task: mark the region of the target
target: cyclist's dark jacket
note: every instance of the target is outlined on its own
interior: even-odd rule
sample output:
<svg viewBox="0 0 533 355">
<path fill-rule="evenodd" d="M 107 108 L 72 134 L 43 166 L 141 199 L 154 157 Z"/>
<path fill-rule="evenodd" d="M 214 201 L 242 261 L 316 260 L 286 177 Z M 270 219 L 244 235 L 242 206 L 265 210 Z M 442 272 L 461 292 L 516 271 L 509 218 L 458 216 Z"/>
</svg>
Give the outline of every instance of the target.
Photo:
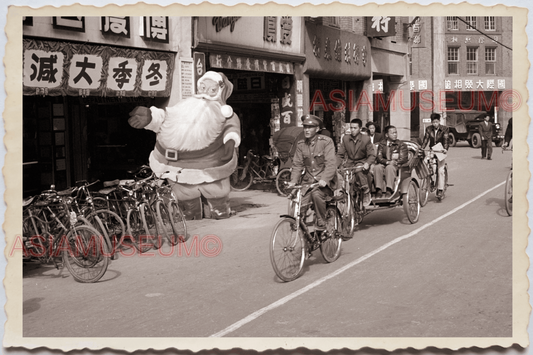
<svg viewBox="0 0 533 355">
<path fill-rule="evenodd" d="M 302 181 L 306 183 L 311 183 L 323 180 L 328 183 L 329 188 L 335 189 L 335 181 L 333 181 L 336 176 L 336 158 L 334 144 L 331 138 L 318 134 L 309 141 L 306 139 L 298 140 L 297 146 L 293 161 L 291 177 L 291 182 L 297 184 L 304 168 L 306 172 Z"/>
<path fill-rule="evenodd" d="M 348 134 L 343 137 L 338 149 L 337 155 L 340 161 L 347 158 L 347 167 L 354 166 L 358 163 L 367 163 L 370 165 L 374 163 L 376 158 L 373 145 L 370 140 L 369 136 L 360 133 L 354 138 Z"/>
<path fill-rule="evenodd" d="M 422 145 L 424 149 L 429 141 L 431 147 L 440 142 L 445 150 L 448 150 L 449 144 L 449 139 L 448 141 L 449 134 L 449 130 L 447 126 L 439 125 L 437 132 L 434 127 L 435 126 L 431 125 L 426 128 L 424 139 Z"/>
</svg>

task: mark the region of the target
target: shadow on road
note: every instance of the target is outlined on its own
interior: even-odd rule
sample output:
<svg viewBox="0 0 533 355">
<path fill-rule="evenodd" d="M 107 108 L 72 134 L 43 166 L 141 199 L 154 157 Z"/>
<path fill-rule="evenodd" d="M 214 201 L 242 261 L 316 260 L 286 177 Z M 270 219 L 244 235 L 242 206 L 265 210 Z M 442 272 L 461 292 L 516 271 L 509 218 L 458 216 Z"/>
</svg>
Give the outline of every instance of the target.
<svg viewBox="0 0 533 355">
<path fill-rule="evenodd" d="M 42 297 L 37 297 L 39 298 L 34 298 L 27 300 L 23 302 L 23 315 L 26 315 L 36 311 L 40 309 L 41 307 L 40 302 L 44 300 L 44 298 Z"/>
</svg>

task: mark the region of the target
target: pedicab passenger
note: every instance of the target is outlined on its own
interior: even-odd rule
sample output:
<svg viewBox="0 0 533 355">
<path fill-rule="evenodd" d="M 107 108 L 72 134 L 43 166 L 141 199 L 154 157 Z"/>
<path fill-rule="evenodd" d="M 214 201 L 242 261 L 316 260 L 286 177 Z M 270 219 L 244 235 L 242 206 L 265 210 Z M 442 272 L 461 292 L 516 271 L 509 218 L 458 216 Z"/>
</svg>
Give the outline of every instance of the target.
<svg viewBox="0 0 533 355">
<path fill-rule="evenodd" d="M 394 184 L 396 176 L 397 176 L 398 168 L 408 161 L 408 150 L 407 145 L 400 140 L 397 139 L 397 131 L 396 127 L 391 125 L 385 128 L 386 139 L 381 141 L 378 146 L 376 159 L 377 163 L 374 168 L 375 176 L 374 176 L 376 188 L 376 198 L 378 199 L 383 197 L 383 192 L 385 192 L 385 198 L 390 198 L 394 190 Z"/>
<path fill-rule="evenodd" d="M 298 183 L 305 168 L 305 173 L 302 179 L 302 184 L 310 184 L 318 182 L 319 185 L 307 191 L 303 190 L 302 206 L 309 205 L 310 200 L 314 205 L 316 216 L 316 230 L 326 230 L 325 218 L 326 212 L 326 199 L 333 194 L 336 183 L 336 166 L 337 166 L 334 143 L 332 139 L 321 134 L 318 134 L 323 124 L 321 119 L 315 115 L 307 114 L 302 117 L 305 138 L 298 141 L 292 164 L 291 181 L 288 185 L 289 188 Z"/>
</svg>

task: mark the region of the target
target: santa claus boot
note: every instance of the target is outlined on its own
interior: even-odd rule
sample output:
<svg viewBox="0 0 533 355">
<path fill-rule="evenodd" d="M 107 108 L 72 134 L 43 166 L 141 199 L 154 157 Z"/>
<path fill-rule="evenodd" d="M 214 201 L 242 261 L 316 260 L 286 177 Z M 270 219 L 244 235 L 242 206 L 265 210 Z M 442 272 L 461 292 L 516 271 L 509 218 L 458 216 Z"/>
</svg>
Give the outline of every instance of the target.
<svg viewBox="0 0 533 355">
<path fill-rule="evenodd" d="M 201 220 L 202 218 L 202 203 L 200 197 L 190 200 L 180 200 L 179 203 L 180 208 L 183 210 L 185 217 L 186 220 Z"/>
<path fill-rule="evenodd" d="M 229 218 L 231 214 L 231 211 L 228 197 L 224 197 L 222 198 L 218 198 L 208 199 L 208 202 L 210 206 L 211 214 L 211 218 L 216 219 L 222 219 Z"/>
</svg>

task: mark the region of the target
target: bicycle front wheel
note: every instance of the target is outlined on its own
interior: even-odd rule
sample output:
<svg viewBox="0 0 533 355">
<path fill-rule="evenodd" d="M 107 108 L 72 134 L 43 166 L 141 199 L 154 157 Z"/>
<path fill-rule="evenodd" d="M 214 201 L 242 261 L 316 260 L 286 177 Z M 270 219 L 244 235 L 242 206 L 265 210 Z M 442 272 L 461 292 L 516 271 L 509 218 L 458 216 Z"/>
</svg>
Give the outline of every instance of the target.
<svg viewBox="0 0 533 355">
<path fill-rule="evenodd" d="M 513 196 L 512 185 L 512 179 L 513 175 L 511 170 L 508 175 L 505 185 L 505 197 L 504 195 L 505 203 L 505 207 L 508 215 L 512 217 L 512 200 Z"/>
<path fill-rule="evenodd" d="M 125 234 L 125 227 L 124 223 L 120 217 L 115 213 L 111 211 L 107 210 L 98 210 L 91 213 L 88 217 L 89 220 L 94 227 L 98 227 L 102 233 L 108 237 L 112 247 L 112 252 L 114 253 L 121 247 L 124 240 Z M 93 221 L 95 217 L 99 217 L 100 223 L 94 223 Z"/>
<path fill-rule="evenodd" d="M 158 201 L 156 205 L 156 211 L 159 222 L 162 227 L 162 232 L 169 243 L 173 246 L 188 239 L 184 215 L 178 205 L 175 201 L 170 201 L 167 207 L 162 201 Z"/>
<path fill-rule="evenodd" d="M 428 175 L 427 177 L 419 181 L 421 185 L 419 189 L 420 201 L 420 206 L 423 207 L 427 204 L 429 196 L 430 184 L 430 178 Z"/>
<path fill-rule="evenodd" d="M 232 189 L 236 191 L 244 191 L 249 188 L 252 184 L 253 180 L 253 177 L 250 171 L 248 170 L 245 175 L 243 175 L 244 169 L 243 167 L 237 167 L 233 173 L 230 177 L 230 184 Z"/>
<path fill-rule="evenodd" d="M 142 219 L 140 211 L 137 209 L 133 209 L 128 211 L 127 222 L 128 239 L 130 239 L 132 244 L 140 253 L 144 253 L 148 251 L 153 248 L 153 243 L 147 241 L 149 231 L 145 229 L 145 226 Z M 128 243 L 125 239 L 125 246 Z"/>
<path fill-rule="evenodd" d="M 67 234 L 66 239 L 69 247 L 63 250 L 63 262 L 76 281 L 83 283 L 93 283 L 99 280 L 106 272 L 111 254 L 110 249 L 104 241 L 103 236 L 94 228 L 87 225 L 78 225 L 73 227 L 71 231 Z"/>
<path fill-rule="evenodd" d="M 305 258 L 305 254 L 306 244 L 303 235 L 302 229 L 297 225 L 295 220 L 291 218 L 283 218 L 275 226 L 271 236 L 270 247 L 270 258 L 272 266 L 276 274 L 282 281 L 289 282 L 299 277 L 302 271 Z"/>
<path fill-rule="evenodd" d="M 160 248 L 162 244 L 162 240 L 159 234 L 159 229 L 158 222 L 155 211 L 151 206 L 143 205 L 139 206 L 141 212 L 141 216 L 144 228 L 146 232 L 146 236 L 147 242 L 152 244 L 152 248 L 156 249 Z"/>
<path fill-rule="evenodd" d="M 323 257 L 328 263 L 334 262 L 339 258 L 341 250 L 342 237 L 338 231 L 341 226 L 341 221 L 339 213 L 335 207 L 329 206 L 326 211 L 326 227 L 327 239 L 320 244 L 320 250 Z"/>
<path fill-rule="evenodd" d="M 278 193 L 282 196 L 287 197 L 291 191 L 291 188 L 288 188 L 288 183 L 290 182 L 291 176 L 291 171 L 289 168 L 285 168 L 280 170 L 278 174 L 276 176 L 276 186 Z"/>
</svg>

